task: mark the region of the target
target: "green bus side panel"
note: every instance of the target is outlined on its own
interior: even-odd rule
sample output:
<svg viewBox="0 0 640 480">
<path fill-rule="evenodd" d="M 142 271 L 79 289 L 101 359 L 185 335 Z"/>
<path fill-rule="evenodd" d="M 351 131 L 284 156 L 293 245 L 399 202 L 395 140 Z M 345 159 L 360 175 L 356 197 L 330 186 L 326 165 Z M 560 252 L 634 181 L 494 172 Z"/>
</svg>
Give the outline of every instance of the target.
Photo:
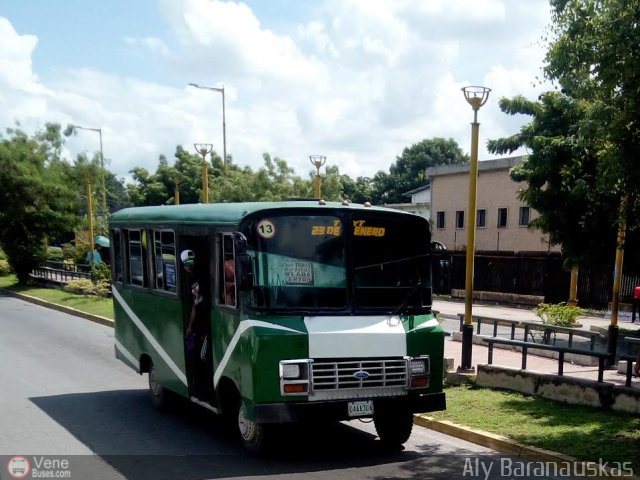
<svg viewBox="0 0 640 480">
<path fill-rule="evenodd" d="M 441 392 L 443 388 L 444 356 L 444 332 L 441 326 L 439 325 L 432 327 L 428 327 L 408 332 L 407 335 L 407 354 L 410 356 L 429 355 L 430 359 L 430 376 L 428 392 L 433 393 Z M 432 314 L 430 315 L 415 317 L 414 327 L 434 318 Z"/>
<path fill-rule="evenodd" d="M 284 402 L 300 400 L 300 398 L 285 398 L 280 395 L 279 374 L 279 361 L 287 359 L 301 359 L 308 358 L 308 339 L 302 318 L 290 317 L 275 318 L 271 317 L 263 320 L 257 319 L 252 321 L 269 323 L 275 327 L 281 326 L 295 331 L 259 326 L 254 326 L 244 331 L 235 345 L 221 376 L 228 377 L 236 384 L 242 397 L 254 403 Z M 218 368 L 223 355 L 226 351 L 240 323 L 239 318 L 225 324 L 220 313 L 219 311 L 213 321 L 213 333 L 215 358 L 214 369 Z"/>
<path fill-rule="evenodd" d="M 167 355 L 173 362 L 179 371 L 185 374 L 185 354 L 184 350 L 182 306 L 177 298 L 154 294 L 140 289 L 119 288 L 118 291 L 128 306 L 133 311 Z M 149 354 L 155 366 L 158 379 L 162 386 L 182 395 L 187 396 L 188 391 L 186 386 L 162 357 L 160 353 L 132 320 L 119 303 L 114 300 L 115 318 L 115 337 L 137 360 L 144 354 Z"/>
</svg>

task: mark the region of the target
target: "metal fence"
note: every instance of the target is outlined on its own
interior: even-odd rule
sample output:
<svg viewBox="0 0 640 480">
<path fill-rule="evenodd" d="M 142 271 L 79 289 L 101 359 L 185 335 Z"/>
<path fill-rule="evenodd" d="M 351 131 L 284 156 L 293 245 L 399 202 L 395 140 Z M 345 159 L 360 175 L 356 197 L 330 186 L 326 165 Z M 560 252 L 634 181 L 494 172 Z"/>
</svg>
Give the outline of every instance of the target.
<svg viewBox="0 0 640 480">
<path fill-rule="evenodd" d="M 564 269 L 562 255 L 551 252 L 493 252 L 479 251 L 475 253 L 474 272 L 474 291 L 481 291 L 544 296 L 546 303 L 556 303 L 567 301 L 569 294 L 570 272 Z M 580 269 L 578 279 L 578 300 L 581 307 L 607 310 L 612 297 L 613 263 L 610 268 L 585 267 Z M 466 252 L 457 252 L 439 251 L 433 253 L 433 289 L 435 294 L 450 294 L 452 289 L 465 289 Z M 640 285 L 640 275 L 634 272 L 624 271 L 621 288 L 621 302 L 630 302 L 634 285 Z"/>
</svg>

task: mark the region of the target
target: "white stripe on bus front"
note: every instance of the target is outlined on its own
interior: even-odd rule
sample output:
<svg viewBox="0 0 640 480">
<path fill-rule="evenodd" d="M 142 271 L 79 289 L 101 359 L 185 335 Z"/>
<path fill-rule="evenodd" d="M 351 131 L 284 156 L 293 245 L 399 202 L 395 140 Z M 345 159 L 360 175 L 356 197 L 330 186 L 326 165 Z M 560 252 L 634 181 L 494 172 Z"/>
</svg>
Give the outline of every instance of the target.
<svg viewBox="0 0 640 480">
<path fill-rule="evenodd" d="M 135 368 L 138 373 L 140 369 L 139 361 L 116 339 L 115 338 L 115 347 L 124 357 L 131 365 L 131 366 Z"/>
<path fill-rule="evenodd" d="M 400 317 L 380 315 L 378 316 L 346 316 L 326 317 L 322 316 L 304 317 L 304 322 L 308 333 L 309 357 L 314 358 L 391 357 L 396 356 L 401 357 L 407 355 L 406 333 Z"/>
<path fill-rule="evenodd" d="M 289 331 L 297 333 L 305 333 L 300 331 L 279 325 L 257 320 L 246 320 L 241 321 L 228 346 L 223 357 L 214 374 L 213 381 L 214 379 L 214 388 L 216 387 L 229 360 L 240 338 L 245 331 L 251 328 L 259 327 L 272 329 Z"/>
<path fill-rule="evenodd" d="M 115 298 L 125 311 L 129 317 L 138 328 L 144 336 L 181 382 L 187 387 L 187 380 L 185 375 L 156 340 L 148 329 L 127 304 L 114 286 L 112 289 L 114 298 Z"/>
</svg>

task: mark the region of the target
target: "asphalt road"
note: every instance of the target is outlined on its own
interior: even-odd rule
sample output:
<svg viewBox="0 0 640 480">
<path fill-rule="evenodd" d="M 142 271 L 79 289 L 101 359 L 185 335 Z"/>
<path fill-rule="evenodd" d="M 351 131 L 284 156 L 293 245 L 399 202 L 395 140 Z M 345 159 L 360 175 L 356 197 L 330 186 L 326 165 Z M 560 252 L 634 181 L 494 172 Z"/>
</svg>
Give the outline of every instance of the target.
<svg viewBox="0 0 640 480">
<path fill-rule="evenodd" d="M 251 457 L 233 439 L 222 433 L 216 417 L 200 407 L 184 402 L 170 413 L 154 410 L 147 393 L 146 376 L 141 376 L 114 359 L 113 329 L 0 294 L 0 479 L 9 479 L 7 465 L 13 456 L 21 455 L 30 462 L 32 471 L 42 458 L 69 462 L 66 470 L 72 479 L 206 479 L 210 478 L 355 479 L 503 478 L 504 468 L 516 468 L 519 464 L 488 449 L 416 426 L 410 440 L 400 452 L 383 451 L 371 424 L 359 422 L 282 430 L 269 456 Z"/>
</svg>

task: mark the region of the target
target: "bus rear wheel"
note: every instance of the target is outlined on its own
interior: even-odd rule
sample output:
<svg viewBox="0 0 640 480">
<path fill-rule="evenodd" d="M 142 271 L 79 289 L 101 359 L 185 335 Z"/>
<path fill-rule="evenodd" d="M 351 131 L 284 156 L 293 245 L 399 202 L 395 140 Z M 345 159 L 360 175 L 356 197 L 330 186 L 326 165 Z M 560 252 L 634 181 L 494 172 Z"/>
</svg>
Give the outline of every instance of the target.
<svg viewBox="0 0 640 480">
<path fill-rule="evenodd" d="M 376 431 L 382 443 L 386 446 L 392 448 L 399 448 L 408 440 L 411 434 L 413 425 L 413 414 L 405 408 L 385 408 L 379 410 L 374 413 L 374 423 Z"/>
<path fill-rule="evenodd" d="M 266 425 L 257 423 L 247 418 L 244 405 L 240 398 L 237 408 L 237 429 L 244 448 L 251 453 L 258 453 L 263 452 L 266 446 L 266 436 L 268 428 Z"/>
<path fill-rule="evenodd" d="M 155 407 L 162 410 L 167 409 L 170 403 L 170 392 L 159 383 L 156 372 L 155 366 L 152 361 L 149 367 L 148 379 L 152 402 Z"/>
</svg>

